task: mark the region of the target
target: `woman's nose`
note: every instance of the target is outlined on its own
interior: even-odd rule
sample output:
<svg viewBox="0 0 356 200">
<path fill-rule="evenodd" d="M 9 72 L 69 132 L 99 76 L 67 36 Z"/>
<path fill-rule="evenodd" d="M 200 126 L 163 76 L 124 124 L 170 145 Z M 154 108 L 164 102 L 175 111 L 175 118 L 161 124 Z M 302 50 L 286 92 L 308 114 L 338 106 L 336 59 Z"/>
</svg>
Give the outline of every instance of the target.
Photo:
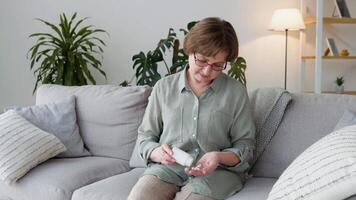
<svg viewBox="0 0 356 200">
<path fill-rule="evenodd" d="M 212 66 L 209 64 L 202 69 L 203 70 L 203 74 L 207 76 L 208 74 L 209 76 L 212 70 Z"/>
</svg>

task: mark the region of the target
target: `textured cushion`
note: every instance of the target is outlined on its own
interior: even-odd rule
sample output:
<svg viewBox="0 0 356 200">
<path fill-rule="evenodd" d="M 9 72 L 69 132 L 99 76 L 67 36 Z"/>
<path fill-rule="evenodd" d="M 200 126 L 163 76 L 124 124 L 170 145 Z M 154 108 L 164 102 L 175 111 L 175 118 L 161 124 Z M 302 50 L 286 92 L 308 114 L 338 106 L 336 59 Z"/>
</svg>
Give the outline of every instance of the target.
<svg viewBox="0 0 356 200">
<path fill-rule="evenodd" d="M 60 140 L 51 134 L 45 132 L 35 126 L 13 111 L 8 111 L 0 116 L 0 180 L 1 180 L 8 184 L 15 182 L 33 168 L 39 164 L 49 159 L 66 150 L 65 146 L 60 141 Z"/>
<path fill-rule="evenodd" d="M 309 94 L 294 94 L 292 97 L 293 100 L 289 106 L 276 133 L 264 152 L 254 166 L 251 172 L 254 176 L 261 177 L 269 177 L 278 178 L 294 159 L 308 147 L 312 144 L 332 131 L 346 109 L 356 110 L 356 96 L 348 95 L 339 95 L 325 94 L 321 95 Z"/>
<path fill-rule="evenodd" d="M 82 137 L 86 146 L 93 155 L 102 156 L 107 156 L 129 160 L 134 147 L 137 136 L 137 129 L 141 122 L 147 103 L 151 91 L 151 87 L 143 86 L 121 87 L 113 85 L 79 86 L 73 86 L 43 85 L 37 90 L 36 104 L 43 104 L 54 101 L 60 97 L 74 95 L 76 96 L 76 100 L 78 123 Z"/>
<path fill-rule="evenodd" d="M 13 200 L 71 200 L 72 193 L 77 189 L 92 183 L 129 170 L 128 163 L 127 161 L 123 161 L 119 159 L 99 157 L 82 157 L 78 158 L 69 158 L 51 159 L 38 166 L 32 170 L 15 184 L 10 186 L 8 186 L 0 182 L 0 197 L 7 197 Z"/>
<path fill-rule="evenodd" d="M 356 115 L 355 113 L 350 111 L 351 110 L 345 110 L 344 113 L 341 118 L 336 125 L 334 129 L 335 130 L 333 131 L 338 130 L 344 127 L 352 125 L 356 125 Z"/>
<path fill-rule="evenodd" d="M 269 195 L 268 200 L 289 199 L 287 200 L 308 199 L 337 200 L 342 200 L 355 194 L 356 176 L 356 126 L 353 125 L 334 132 L 321 139 L 305 150 L 301 155 L 297 157 L 283 173 L 273 187 Z"/>
<path fill-rule="evenodd" d="M 278 179 L 270 178 L 251 178 L 246 181 L 246 182 L 242 190 L 236 194 L 226 200 L 263 200 L 267 199 L 269 193 L 273 185 L 277 180 Z"/>
<path fill-rule="evenodd" d="M 143 173 L 145 169 L 143 168 L 137 168 L 128 172 L 114 176 L 108 178 L 76 190 L 73 195 L 72 200 L 126 200 L 132 188 L 136 183 Z"/>
<path fill-rule="evenodd" d="M 74 157 L 87 156 L 91 154 L 84 148 L 84 144 L 81 137 L 79 133 L 79 129 L 77 124 L 75 106 L 75 96 L 71 96 L 62 99 L 58 101 L 42 105 L 32 106 L 31 107 L 15 108 L 14 110 L 19 114 L 30 122 L 38 127 L 43 130 L 54 135 L 61 140 L 62 143 L 66 146 L 67 150 L 56 157 Z"/>
</svg>

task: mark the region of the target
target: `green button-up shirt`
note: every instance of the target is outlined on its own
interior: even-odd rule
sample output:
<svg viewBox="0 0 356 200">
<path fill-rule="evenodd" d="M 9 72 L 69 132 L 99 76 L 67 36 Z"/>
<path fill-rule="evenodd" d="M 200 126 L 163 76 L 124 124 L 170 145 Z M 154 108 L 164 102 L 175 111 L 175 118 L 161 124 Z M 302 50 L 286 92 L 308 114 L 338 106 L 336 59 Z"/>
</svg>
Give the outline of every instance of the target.
<svg viewBox="0 0 356 200">
<path fill-rule="evenodd" d="M 193 192 L 218 199 L 224 199 L 240 190 L 244 181 L 244 172 L 249 169 L 252 158 L 255 141 L 255 129 L 248 97 L 245 87 L 239 82 L 223 73 L 220 74 L 204 92 L 200 97 L 194 95 L 187 82 L 186 75 L 187 68 L 179 73 L 163 78 L 157 82 L 152 91 L 138 135 L 140 152 L 141 156 L 148 166 L 144 174 L 156 175 L 163 180 L 180 186 L 190 183 Z M 241 162 L 234 167 L 220 166 L 211 174 L 197 177 L 189 175 L 184 172 L 184 167 L 177 164 L 169 166 L 152 162 L 149 158 L 151 151 L 162 144 L 169 144 L 177 147 L 189 153 L 197 161 L 206 153 L 212 151 L 230 151 L 235 153 L 240 158 Z"/>
</svg>

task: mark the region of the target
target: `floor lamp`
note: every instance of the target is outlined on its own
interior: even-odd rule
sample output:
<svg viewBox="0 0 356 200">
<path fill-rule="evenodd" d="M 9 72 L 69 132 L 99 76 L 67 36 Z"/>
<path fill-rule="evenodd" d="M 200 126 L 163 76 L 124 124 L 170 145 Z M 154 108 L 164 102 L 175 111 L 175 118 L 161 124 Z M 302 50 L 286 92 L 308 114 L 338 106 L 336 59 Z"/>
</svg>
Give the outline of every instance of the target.
<svg viewBox="0 0 356 200">
<path fill-rule="evenodd" d="M 285 33 L 285 69 L 284 74 L 285 72 L 284 83 L 284 89 L 287 89 L 287 55 L 288 35 L 288 31 L 295 31 L 300 30 L 305 28 L 304 22 L 301 14 L 299 10 L 297 9 L 291 8 L 287 8 L 289 9 L 279 9 L 274 11 L 271 21 L 270 25 L 269 30 L 276 31 L 284 31 Z"/>
</svg>

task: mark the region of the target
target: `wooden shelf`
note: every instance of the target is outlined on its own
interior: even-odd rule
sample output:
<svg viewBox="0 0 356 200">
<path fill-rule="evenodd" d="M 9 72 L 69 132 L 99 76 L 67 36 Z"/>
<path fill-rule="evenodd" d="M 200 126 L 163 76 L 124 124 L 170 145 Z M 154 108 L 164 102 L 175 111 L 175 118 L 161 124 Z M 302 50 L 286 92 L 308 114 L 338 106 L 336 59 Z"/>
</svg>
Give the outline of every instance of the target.
<svg viewBox="0 0 356 200">
<path fill-rule="evenodd" d="M 338 95 L 356 95 L 356 91 L 345 91 L 341 94 Z M 338 94 L 336 92 L 332 91 L 323 91 L 322 94 Z M 312 91 L 306 91 L 308 92 L 304 92 L 307 93 L 315 93 Z"/>
<path fill-rule="evenodd" d="M 356 91 L 345 91 L 341 94 L 350 95 L 356 95 Z M 330 94 L 336 94 L 336 92 L 330 91 L 326 91 L 321 93 Z"/>
<path fill-rule="evenodd" d="M 336 59 L 356 59 L 356 56 L 322 56 L 322 59 L 331 59 L 329 60 Z M 317 57 L 313 56 L 302 56 L 302 59 L 306 59 L 304 60 L 310 59 L 314 59 Z"/>
<path fill-rule="evenodd" d="M 328 17 L 324 17 L 323 19 L 323 23 L 326 24 L 356 24 L 356 18 L 344 18 Z M 305 17 L 304 20 L 305 24 L 315 24 L 316 22 L 316 18 L 314 17 Z"/>
<path fill-rule="evenodd" d="M 308 14 L 308 9 L 312 7 L 316 14 L 317 15 L 312 16 L 308 16 L 304 15 L 304 21 L 306 25 L 312 25 L 310 26 L 306 26 L 306 29 L 313 28 L 313 33 L 315 27 L 315 34 L 313 37 L 315 40 L 315 48 L 314 52 L 304 52 L 308 44 L 306 37 L 311 34 L 309 31 L 301 31 L 301 60 L 302 58 L 301 67 L 301 88 L 304 92 L 304 84 L 306 77 L 305 75 L 306 71 L 307 62 L 313 62 L 315 71 L 314 76 L 314 88 L 313 92 L 317 94 L 324 93 L 326 91 L 322 91 L 323 65 L 330 61 L 335 62 L 356 62 L 356 55 L 354 54 L 347 56 L 330 56 L 323 56 L 325 52 L 325 48 L 323 46 L 325 38 L 324 32 L 329 32 L 323 27 L 334 26 L 333 28 L 341 28 L 341 25 L 347 26 L 356 25 L 356 18 L 350 18 L 328 17 L 324 15 L 324 0 L 319 0 L 315 1 L 315 6 L 305 2 L 307 0 L 301 0 L 302 9 L 302 14 Z M 348 92 L 343 93 L 348 94 L 356 95 L 356 91 L 352 91 Z M 354 38 L 355 36 L 351 37 Z"/>
</svg>

